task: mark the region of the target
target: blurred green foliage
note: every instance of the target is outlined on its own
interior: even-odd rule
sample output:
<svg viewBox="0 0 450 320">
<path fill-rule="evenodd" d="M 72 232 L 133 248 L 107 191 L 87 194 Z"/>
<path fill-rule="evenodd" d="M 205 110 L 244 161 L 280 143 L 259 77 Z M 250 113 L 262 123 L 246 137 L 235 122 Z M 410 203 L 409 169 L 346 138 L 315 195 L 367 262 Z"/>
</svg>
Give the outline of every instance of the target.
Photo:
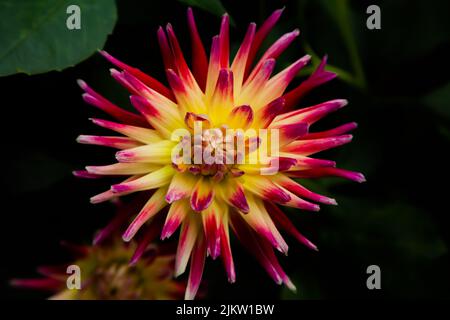
<svg viewBox="0 0 450 320">
<path fill-rule="evenodd" d="M 434 109 L 438 114 L 450 119 L 450 107 L 449 103 L 450 99 L 450 83 L 447 83 L 432 92 L 424 97 L 424 102 L 428 105 Z"/>
<path fill-rule="evenodd" d="M 218 16 L 220 16 L 227 12 L 220 0 L 178 0 L 181 2 L 187 5 L 194 7 L 199 8 L 206 11 Z M 231 25 L 235 26 L 235 23 L 232 17 L 230 17 L 230 21 Z"/>
</svg>

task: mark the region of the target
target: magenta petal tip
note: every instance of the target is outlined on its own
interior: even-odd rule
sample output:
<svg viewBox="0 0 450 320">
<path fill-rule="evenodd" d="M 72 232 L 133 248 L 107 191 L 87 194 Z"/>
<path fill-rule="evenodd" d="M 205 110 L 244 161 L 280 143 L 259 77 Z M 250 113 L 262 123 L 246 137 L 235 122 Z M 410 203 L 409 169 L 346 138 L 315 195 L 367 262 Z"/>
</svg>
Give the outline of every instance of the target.
<svg viewBox="0 0 450 320">
<path fill-rule="evenodd" d="M 86 90 L 87 86 L 87 84 L 84 80 L 80 79 L 77 79 L 76 81 L 80 88 L 84 90 Z"/>
</svg>

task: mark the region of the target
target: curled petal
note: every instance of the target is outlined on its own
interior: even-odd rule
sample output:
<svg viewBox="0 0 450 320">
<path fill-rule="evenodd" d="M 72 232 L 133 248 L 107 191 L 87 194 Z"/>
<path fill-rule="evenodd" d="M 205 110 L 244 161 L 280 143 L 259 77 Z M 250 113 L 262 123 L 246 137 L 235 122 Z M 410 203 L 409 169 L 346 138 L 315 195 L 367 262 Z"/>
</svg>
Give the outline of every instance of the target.
<svg viewBox="0 0 450 320">
<path fill-rule="evenodd" d="M 144 236 L 139 240 L 136 248 L 130 260 L 129 264 L 130 266 L 134 266 L 144 254 L 144 253 L 148 252 L 148 248 L 151 243 L 155 240 L 160 229 L 160 227 L 159 223 L 154 223 L 152 220 L 152 224 L 149 227 L 144 230 Z"/>
<path fill-rule="evenodd" d="M 300 32 L 297 28 L 293 31 L 285 34 L 281 37 L 264 53 L 259 61 L 247 79 L 252 79 L 259 71 L 265 61 L 272 58 L 275 59 L 291 44 L 300 33 Z"/>
<path fill-rule="evenodd" d="M 292 171 L 304 170 L 309 169 L 321 167 L 335 167 L 336 164 L 335 161 L 320 159 L 312 158 L 305 156 L 293 153 L 284 152 L 280 152 L 280 155 L 284 157 L 296 159 L 297 163 L 296 162 L 295 166 L 289 168 L 289 172 Z"/>
<path fill-rule="evenodd" d="M 93 204 L 101 203 L 106 201 L 111 200 L 119 196 L 124 195 L 131 193 L 132 192 L 127 192 L 115 193 L 110 189 L 106 191 L 94 196 L 90 198 L 90 202 Z M 127 183 L 135 180 L 143 176 L 141 175 L 134 175 L 121 182 L 123 183 Z"/>
<path fill-rule="evenodd" d="M 160 188 L 154 193 L 136 216 L 122 236 L 123 240 L 127 242 L 131 240 L 144 223 L 150 219 L 168 204 L 164 201 L 164 197 L 166 190 L 165 188 Z"/>
<path fill-rule="evenodd" d="M 99 126 L 118 132 L 138 141 L 144 143 L 151 143 L 157 141 L 161 139 L 157 132 L 155 130 L 133 126 L 118 123 L 105 120 L 97 119 L 90 119 L 93 123 Z M 96 139 L 95 141 L 100 141 L 100 139 Z"/>
<path fill-rule="evenodd" d="M 270 242 L 258 236 L 258 234 L 249 228 L 247 224 L 243 223 L 242 219 L 236 214 L 231 214 L 231 225 L 236 236 L 247 249 L 251 253 L 252 253 L 273 280 L 278 284 L 282 284 L 283 282 L 289 287 L 294 290 L 295 288 L 279 264 L 275 255 L 270 245 Z"/>
<path fill-rule="evenodd" d="M 170 137 L 173 130 L 183 127 L 183 123 L 179 113 L 177 109 L 176 105 L 167 105 L 151 99 L 133 95 L 129 98 L 134 107 L 146 118 L 149 123 L 166 137 Z"/>
<path fill-rule="evenodd" d="M 208 254 L 214 259 L 218 257 L 220 253 L 220 244 L 219 222 L 222 217 L 221 213 L 220 208 L 217 203 L 213 201 L 213 202 L 206 210 L 202 211 L 201 215 L 202 215 L 203 228 L 205 232 L 205 242 L 206 240 Z"/>
<path fill-rule="evenodd" d="M 206 53 L 202 42 L 198 32 L 193 13 L 192 9 L 188 7 L 187 15 L 189 31 L 190 31 L 192 52 L 192 57 L 193 73 L 201 89 L 203 90 L 205 89 L 208 64 Z"/>
<path fill-rule="evenodd" d="M 115 164 L 103 166 L 87 166 L 86 171 L 92 174 L 103 175 L 128 175 L 143 174 L 151 172 L 156 170 L 161 167 L 153 164 L 143 163 L 115 163 Z"/>
<path fill-rule="evenodd" d="M 318 139 L 302 140 L 294 141 L 288 145 L 284 146 L 283 151 L 293 153 L 300 154 L 306 156 L 325 150 L 333 148 L 349 143 L 352 139 L 352 135 L 342 135 L 338 136 Z"/>
<path fill-rule="evenodd" d="M 292 110 L 302 98 L 309 92 L 313 89 L 337 77 L 337 74 L 329 71 L 325 71 L 325 67 L 327 60 L 327 56 L 324 56 L 321 62 L 314 72 L 304 81 L 301 84 L 284 95 L 284 97 L 286 100 L 286 110 Z"/>
<path fill-rule="evenodd" d="M 188 201 L 181 200 L 175 202 L 171 205 L 164 224 L 161 234 L 161 239 L 163 240 L 170 237 L 173 234 L 183 221 L 190 210 Z"/>
<path fill-rule="evenodd" d="M 168 191 L 164 199 L 169 203 L 182 199 L 191 195 L 193 189 L 197 181 L 196 177 L 190 174 L 180 173 L 176 173 L 172 179 L 168 189 Z"/>
<path fill-rule="evenodd" d="M 335 199 L 324 196 L 313 192 L 309 190 L 300 184 L 285 175 L 277 175 L 275 178 L 275 182 L 279 185 L 293 193 L 298 196 L 314 201 L 325 204 L 332 205 L 338 205 Z"/>
<path fill-rule="evenodd" d="M 278 129 L 279 135 L 279 146 L 282 147 L 303 136 L 308 133 L 309 126 L 307 123 L 303 122 L 297 122 L 299 123 L 295 123 L 283 125 L 280 126 L 275 128 L 271 128 L 272 130 L 274 129 Z M 284 147 L 281 151 L 285 151 Z"/>
<path fill-rule="evenodd" d="M 213 121 L 219 121 L 224 110 L 227 113 L 232 109 L 233 105 L 233 76 L 232 72 L 225 69 L 221 69 L 218 78 L 215 90 L 211 99 L 208 112 L 211 117 Z"/>
<path fill-rule="evenodd" d="M 249 206 L 245 196 L 244 189 L 241 183 L 236 180 L 238 179 L 227 179 L 223 184 L 222 188 L 220 189 L 222 194 L 223 199 L 230 205 L 234 207 L 240 211 L 244 213 L 249 213 Z"/>
<path fill-rule="evenodd" d="M 251 23 L 248 28 L 246 34 L 242 43 L 235 57 L 231 66 L 231 69 L 234 75 L 234 92 L 235 96 L 239 95 L 242 85 L 244 80 L 245 70 L 249 56 L 250 50 L 252 46 L 254 35 L 255 35 L 256 25 L 255 23 Z"/>
<path fill-rule="evenodd" d="M 269 214 L 277 226 L 283 229 L 289 234 L 297 239 L 301 243 L 309 248 L 317 251 L 317 247 L 310 241 L 299 232 L 288 218 L 279 207 L 274 204 L 270 202 L 265 202 L 265 206 Z"/>
<path fill-rule="evenodd" d="M 281 96 L 289 84 L 292 80 L 305 65 L 308 64 L 311 58 L 308 54 L 298 60 L 282 71 L 270 79 L 265 85 L 263 90 L 257 97 L 256 102 L 253 102 L 255 109 L 259 109 L 264 106 L 271 101 Z"/>
<path fill-rule="evenodd" d="M 139 126 L 144 127 L 148 127 L 148 124 L 143 117 L 125 110 L 115 105 L 92 89 L 82 80 L 77 80 L 79 85 L 86 93 L 82 95 L 84 101 L 100 109 L 115 118 L 116 120 L 121 121 L 127 124 Z"/>
<path fill-rule="evenodd" d="M 183 222 L 178 243 L 175 264 L 175 269 L 174 273 L 176 277 L 184 273 L 197 237 L 201 235 L 200 231 L 201 222 L 196 214 L 195 216 L 191 216 Z"/>
<path fill-rule="evenodd" d="M 248 195 L 248 201 L 250 208 L 249 213 L 242 216 L 245 221 L 260 235 L 266 239 L 278 250 L 286 254 L 288 250 L 288 246 L 275 226 L 272 220 L 268 214 L 261 200 Z"/>
<path fill-rule="evenodd" d="M 110 147 L 118 149 L 125 149 L 137 147 L 143 144 L 131 138 L 125 137 L 105 136 L 79 135 L 76 140 L 78 143 L 96 145 Z M 151 137 L 145 137 L 146 139 Z M 155 141 L 157 139 L 155 136 Z"/>
<path fill-rule="evenodd" d="M 111 191 L 114 193 L 133 192 L 153 189 L 161 187 L 167 185 L 170 181 L 175 171 L 174 171 L 173 167 L 169 165 L 136 179 L 132 181 L 114 185 L 111 187 Z"/>
<path fill-rule="evenodd" d="M 310 211 L 318 211 L 320 210 L 320 206 L 316 204 L 307 201 L 303 199 L 302 199 L 293 193 L 286 189 L 280 186 L 279 186 L 285 193 L 289 195 L 290 199 L 289 201 L 280 204 L 282 204 L 282 205 L 295 208 Z"/>
<path fill-rule="evenodd" d="M 217 80 L 219 75 L 220 65 L 220 49 L 219 36 L 215 36 L 212 40 L 212 44 L 211 46 L 207 77 L 206 86 L 205 90 L 206 100 L 209 100 L 213 95 Z"/>
<path fill-rule="evenodd" d="M 199 234 L 196 241 L 195 245 L 192 251 L 191 257 L 191 261 L 190 270 L 188 281 L 185 294 L 185 300 L 193 300 L 197 292 L 200 285 L 204 267 L 206 255 L 206 242 L 203 235 Z"/>
<path fill-rule="evenodd" d="M 203 129 L 207 129 L 211 128 L 211 123 L 208 116 L 206 115 L 200 114 L 196 114 L 192 112 L 187 112 L 185 116 L 184 122 L 189 129 L 194 130 L 196 121 L 197 122 L 201 122 L 202 128 Z"/>
<path fill-rule="evenodd" d="M 170 23 L 166 25 L 166 30 L 168 37 L 169 42 L 174 59 L 175 69 L 180 77 L 188 84 L 188 86 L 198 94 L 200 94 L 201 90 L 197 83 L 188 66 L 186 62 L 180 46 L 177 38 L 173 29 L 172 25 Z"/>
<path fill-rule="evenodd" d="M 134 148 L 118 151 L 116 154 L 116 158 L 119 162 L 130 163 L 147 163 L 158 164 L 163 165 L 171 162 L 172 149 L 176 146 L 176 142 L 167 140 L 163 140 L 161 141 Z"/>
<path fill-rule="evenodd" d="M 366 180 L 363 174 L 356 172 L 343 169 L 336 168 L 330 167 L 324 167 L 322 168 L 316 168 L 307 170 L 297 171 L 291 171 L 287 172 L 288 176 L 299 178 L 315 178 L 331 176 L 339 177 L 361 183 L 366 181 Z"/>
<path fill-rule="evenodd" d="M 233 258 L 230 244 L 229 229 L 229 215 L 228 210 L 223 215 L 221 220 L 219 224 L 219 230 L 220 244 L 221 256 L 228 276 L 228 280 L 230 283 L 234 283 L 236 279 L 236 275 L 235 270 Z"/>
<path fill-rule="evenodd" d="M 219 36 L 220 50 L 221 54 L 220 55 L 220 64 L 221 68 L 228 68 L 229 66 L 229 17 L 227 13 L 225 13 L 222 17 L 221 25 L 220 30 Z"/>
<path fill-rule="evenodd" d="M 254 123 L 259 125 L 262 128 L 267 128 L 272 122 L 275 117 L 283 110 L 285 103 L 284 98 L 277 98 L 256 112 L 256 118 Z"/>
<path fill-rule="evenodd" d="M 276 62 L 275 59 L 267 59 L 255 75 L 255 76 L 245 82 L 239 95 L 236 100 L 236 104 L 245 104 L 247 103 L 251 105 L 255 103 L 259 103 L 259 99 L 256 98 L 261 95 L 275 67 Z"/>
<path fill-rule="evenodd" d="M 144 73 L 138 69 L 127 65 L 124 63 L 113 57 L 105 51 L 99 51 L 106 59 L 119 68 L 124 70 L 128 72 L 151 88 L 170 99 L 173 99 L 173 94 L 172 96 L 171 91 L 157 80 L 150 76 Z"/>
<path fill-rule="evenodd" d="M 243 175 L 244 180 L 243 184 L 244 188 L 257 196 L 267 200 L 269 200 L 277 202 L 284 203 L 290 200 L 290 196 L 284 191 L 279 187 L 277 186 L 267 178 L 262 176 Z"/>
<path fill-rule="evenodd" d="M 254 41 L 252 43 L 251 48 L 246 66 L 246 75 L 250 69 L 250 68 L 258 50 L 266 37 L 273 28 L 284 10 L 284 8 L 274 11 L 264 22 L 261 26 L 256 33 L 254 37 Z"/>
<path fill-rule="evenodd" d="M 357 128 L 357 124 L 356 122 L 352 122 L 340 126 L 330 130 L 319 132 L 309 133 L 301 138 L 303 139 L 301 140 L 312 139 L 318 139 L 336 136 L 343 134 L 344 134 Z"/>
<path fill-rule="evenodd" d="M 232 128 L 245 130 L 250 127 L 253 121 L 253 112 L 252 108 L 248 105 L 243 105 L 233 108 L 231 111 L 226 122 L 229 127 Z"/>
<path fill-rule="evenodd" d="M 298 110 L 293 111 L 279 115 L 274 120 L 273 125 L 276 126 L 301 122 L 305 122 L 310 125 L 314 123 L 330 113 L 335 111 L 347 105 L 347 100 L 343 99 L 337 99 L 329 101 L 314 106 Z"/>
<path fill-rule="evenodd" d="M 90 179 L 95 179 L 102 178 L 102 176 L 101 175 L 89 173 L 88 171 L 84 170 L 75 170 L 71 172 L 75 177 L 79 178 Z"/>
<path fill-rule="evenodd" d="M 166 69 L 173 69 L 175 68 L 174 59 L 167 37 L 163 28 L 160 26 L 157 31 L 157 36 L 164 64 Z"/>
</svg>

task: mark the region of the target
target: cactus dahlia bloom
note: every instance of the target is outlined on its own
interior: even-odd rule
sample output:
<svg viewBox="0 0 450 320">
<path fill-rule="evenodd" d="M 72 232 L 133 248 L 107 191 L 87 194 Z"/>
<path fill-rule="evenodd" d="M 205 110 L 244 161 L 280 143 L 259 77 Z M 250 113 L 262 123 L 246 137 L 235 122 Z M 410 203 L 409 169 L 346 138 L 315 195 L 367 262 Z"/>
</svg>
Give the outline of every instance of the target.
<svg viewBox="0 0 450 320">
<path fill-rule="evenodd" d="M 168 299 L 182 299 L 185 287 L 185 283 L 174 281 L 173 274 L 174 254 L 155 245 L 149 246 L 141 259 L 130 266 L 129 262 L 133 254 L 133 249 L 140 247 L 134 242 L 127 244 L 117 239 L 105 245 L 89 246 L 81 246 L 69 245 L 78 258 L 70 264 L 55 266 L 43 266 L 38 268 L 38 272 L 45 277 L 30 279 L 16 279 L 11 281 L 12 285 L 19 287 L 46 291 L 54 293 L 49 299 L 62 300 L 96 300 L 137 299 L 141 300 Z M 72 265 L 80 267 L 80 289 L 68 289 L 68 283 L 72 283 L 70 278 L 73 270 L 68 268 Z"/>
<path fill-rule="evenodd" d="M 283 12 L 277 9 L 256 31 L 256 25 L 251 23 L 234 58 L 230 62 L 229 31 L 229 16 L 223 15 L 219 34 L 213 38 L 208 58 L 199 36 L 192 12 L 189 8 L 187 16 L 192 45 L 192 60 L 191 69 L 187 64 L 172 26 L 168 24 L 165 30 L 160 27 L 157 33 L 166 71 L 169 87 L 137 69 L 127 65 L 105 52 L 101 52 L 111 63 L 121 70 L 111 69 L 112 77 L 131 93 L 131 103 L 139 113 L 131 113 L 118 107 L 93 90 L 83 81 L 78 82 L 85 93 L 83 97 L 85 101 L 103 110 L 118 121 L 91 119 L 96 125 L 119 133 L 123 136 L 80 136 L 77 142 L 112 147 L 120 150 L 115 154 L 119 163 L 103 166 L 88 166 L 85 170 L 74 172 L 78 176 L 92 178 L 103 176 L 126 176 L 125 180 L 113 185 L 110 189 L 92 198 L 91 202 L 96 203 L 144 190 L 154 191 L 122 236 L 125 241 L 132 239 L 142 225 L 159 215 L 166 215 L 160 238 L 168 238 L 180 227 L 180 232 L 175 265 L 175 275 L 183 274 L 190 259 L 190 270 L 185 299 L 194 298 L 201 280 L 206 256 L 213 258 L 221 257 L 230 283 L 235 281 L 235 271 L 230 244 L 230 226 L 236 236 L 256 257 L 271 277 L 279 284 L 283 283 L 292 289 L 296 289 L 279 264 L 272 248 L 287 254 L 288 246 L 278 230 L 284 230 L 312 249 L 317 248 L 295 229 L 278 205 L 313 211 L 319 211 L 317 203 L 336 204 L 335 200 L 308 190 L 294 180 L 327 176 L 337 176 L 360 182 L 365 181 L 362 174 L 336 168 L 333 161 L 311 158 L 314 153 L 349 143 L 353 136 L 345 134 L 357 126 L 353 122 L 327 131 L 311 132 L 313 124 L 328 114 L 346 105 L 346 100 L 332 100 L 302 109 L 292 111 L 302 96 L 316 87 L 334 78 L 335 74 L 324 70 L 326 57 L 311 76 L 291 91 L 285 92 L 287 87 L 297 74 L 310 60 L 310 56 L 304 56 L 273 76 L 276 58 L 300 35 L 298 30 L 287 33 L 274 43 L 255 61 L 257 50 Z M 232 142 L 243 137 L 237 133 L 220 145 L 221 134 L 230 128 L 240 132 L 249 129 L 270 129 L 270 137 L 278 137 L 269 144 L 278 146 L 278 154 L 252 164 L 247 161 L 262 145 L 261 138 L 244 137 L 244 153 L 235 149 Z M 225 157 L 245 161 L 189 162 L 181 161 L 173 154 L 174 148 L 181 146 L 196 155 L 198 150 L 213 149 L 215 155 L 231 144 Z M 187 134 L 174 140 L 173 133 L 181 129 Z M 186 138 L 193 132 L 195 143 Z"/>
</svg>

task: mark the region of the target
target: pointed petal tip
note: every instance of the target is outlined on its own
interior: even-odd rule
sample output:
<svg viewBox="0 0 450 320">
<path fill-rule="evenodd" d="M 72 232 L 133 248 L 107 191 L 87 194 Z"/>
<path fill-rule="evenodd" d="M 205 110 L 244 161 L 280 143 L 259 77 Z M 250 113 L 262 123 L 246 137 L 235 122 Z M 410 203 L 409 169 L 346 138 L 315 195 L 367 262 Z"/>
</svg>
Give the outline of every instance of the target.
<svg viewBox="0 0 450 320">
<path fill-rule="evenodd" d="M 192 294 L 194 293 L 186 291 L 185 294 L 184 300 L 194 300 L 195 295 Z"/>
<path fill-rule="evenodd" d="M 116 152 L 115 157 L 118 162 L 129 162 L 130 158 L 132 158 L 134 156 L 133 152 L 128 151 L 124 150 L 125 151 L 120 151 Z"/>
<path fill-rule="evenodd" d="M 296 293 L 297 291 L 297 289 L 295 285 L 289 280 L 288 279 L 285 283 L 285 284 L 289 290 L 290 289 L 292 292 Z"/>
<path fill-rule="evenodd" d="M 166 24 L 166 30 L 168 34 L 173 33 L 173 27 L 171 23 L 170 22 Z"/>
<path fill-rule="evenodd" d="M 125 242 L 130 242 L 133 237 L 134 233 L 130 232 L 131 231 L 127 229 L 123 234 L 122 236 L 122 240 Z"/>
<path fill-rule="evenodd" d="M 339 105 L 340 109 L 341 108 L 345 106 L 348 105 L 348 100 L 346 99 L 337 99 L 336 101 Z"/>
<path fill-rule="evenodd" d="M 357 182 L 362 183 L 366 182 L 367 181 L 364 175 L 362 174 L 360 174 L 357 180 Z"/>
<path fill-rule="evenodd" d="M 179 268 L 175 262 L 174 274 L 174 278 L 177 278 L 184 274 L 186 271 L 186 267 L 182 268 Z"/>
<path fill-rule="evenodd" d="M 118 70 L 114 68 L 110 68 L 109 71 L 112 76 L 120 74 L 120 70 L 119 72 Z"/>
<path fill-rule="evenodd" d="M 326 203 L 326 204 L 331 205 L 337 206 L 338 205 L 337 201 L 333 198 L 331 198 L 327 200 Z"/>
<path fill-rule="evenodd" d="M 130 187 L 128 185 L 124 184 L 114 184 L 116 185 L 112 185 L 110 189 L 112 193 L 119 193 L 126 192 L 130 190 Z"/>
<path fill-rule="evenodd" d="M 85 81 L 81 79 L 77 79 L 76 81 L 78 85 L 81 89 L 86 90 L 87 86 L 88 87 L 86 82 Z"/>
</svg>

